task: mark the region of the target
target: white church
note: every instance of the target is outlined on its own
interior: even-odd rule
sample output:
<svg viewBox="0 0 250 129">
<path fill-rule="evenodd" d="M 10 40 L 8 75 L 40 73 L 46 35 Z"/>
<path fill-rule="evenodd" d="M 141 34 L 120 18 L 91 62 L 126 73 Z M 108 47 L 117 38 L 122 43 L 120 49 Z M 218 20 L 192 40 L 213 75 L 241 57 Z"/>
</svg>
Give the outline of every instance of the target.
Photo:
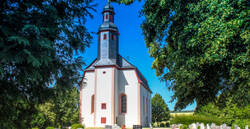
<svg viewBox="0 0 250 129">
<path fill-rule="evenodd" d="M 118 29 L 114 23 L 114 16 L 115 14 L 114 9 L 110 3 L 108 2 L 105 6 L 102 13 L 103 15 L 103 22 L 98 31 L 98 55 L 96 59 L 84 70 L 83 78 L 81 83 L 80 94 L 80 122 L 87 127 L 105 127 L 105 125 L 117 125 L 121 127 L 125 125 L 126 127 L 130 128 L 134 125 L 148 126 L 151 122 L 152 117 L 151 108 L 151 95 L 152 93 L 148 85 L 147 81 L 136 67 L 130 63 L 121 56 L 118 51 L 119 39 L 119 34 Z"/>
</svg>

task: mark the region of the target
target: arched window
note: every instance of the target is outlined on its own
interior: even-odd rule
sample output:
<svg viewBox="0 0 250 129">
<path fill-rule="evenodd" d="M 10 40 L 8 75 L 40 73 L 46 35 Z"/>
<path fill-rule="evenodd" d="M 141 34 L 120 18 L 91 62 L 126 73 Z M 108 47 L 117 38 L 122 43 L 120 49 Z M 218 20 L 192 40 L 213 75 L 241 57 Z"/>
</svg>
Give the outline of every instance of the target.
<svg viewBox="0 0 250 129">
<path fill-rule="evenodd" d="M 95 102 L 94 104 L 95 96 L 96 95 L 92 95 L 91 100 L 91 113 L 95 112 L 94 111 L 94 106 Z"/>
<path fill-rule="evenodd" d="M 120 113 L 126 113 L 127 111 L 127 96 L 125 94 L 121 94 L 120 97 Z"/>
</svg>

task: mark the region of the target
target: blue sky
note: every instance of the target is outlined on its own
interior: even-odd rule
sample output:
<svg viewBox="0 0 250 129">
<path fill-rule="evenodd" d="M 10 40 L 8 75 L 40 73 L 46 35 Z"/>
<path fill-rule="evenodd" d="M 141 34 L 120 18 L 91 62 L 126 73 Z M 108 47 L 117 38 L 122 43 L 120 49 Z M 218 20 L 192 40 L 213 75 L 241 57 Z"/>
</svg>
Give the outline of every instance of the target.
<svg viewBox="0 0 250 129">
<path fill-rule="evenodd" d="M 169 91 L 165 83 L 160 81 L 158 77 L 155 75 L 155 71 L 151 67 L 153 60 L 149 55 L 148 50 L 144 42 L 144 37 L 141 30 L 140 25 L 143 21 L 143 17 L 139 17 L 139 12 L 142 8 L 144 2 L 137 2 L 137 1 L 130 6 L 121 5 L 113 3 L 112 4 L 115 10 L 115 24 L 117 25 L 120 34 L 119 39 L 119 51 L 120 55 L 127 59 L 127 60 L 138 68 L 148 81 L 150 87 L 153 92 L 152 96 L 156 93 L 161 94 L 168 106 L 170 110 L 173 110 L 175 102 L 171 103 L 169 102 L 173 93 L 172 91 Z M 91 18 L 87 19 L 86 26 L 90 32 L 97 33 L 99 27 L 102 23 L 102 15 L 101 13 L 105 4 L 106 4 L 106 0 L 94 0 L 94 3 L 98 4 L 96 8 L 98 12 L 92 12 L 95 18 L 91 19 Z M 96 58 L 97 54 L 97 34 L 93 34 L 93 38 L 92 43 L 89 48 L 88 47 L 83 55 L 86 65 L 88 65 Z M 193 104 L 189 106 L 184 110 L 193 110 L 197 105 Z"/>
</svg>

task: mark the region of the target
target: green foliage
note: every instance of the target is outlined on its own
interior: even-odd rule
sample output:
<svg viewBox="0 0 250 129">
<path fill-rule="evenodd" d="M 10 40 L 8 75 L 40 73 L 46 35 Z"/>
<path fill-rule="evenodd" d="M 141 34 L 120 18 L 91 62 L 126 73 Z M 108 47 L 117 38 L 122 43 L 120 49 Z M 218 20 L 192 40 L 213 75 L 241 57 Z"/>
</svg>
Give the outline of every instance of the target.
<svg viewBox="0 0 250 129">
<path fill-rule="evenodd" d="M 171 101 L 177 100 L 175 107 L 176 110 L 180 110 L 196 101 L 198 108 L 210 102 L 214 102 L 218 94 L 222 94 L 221 101 L 227 97 L 232 96 L 234 102 L 239 106 L 246 106 L 250 100 L 250 82 L 249 61 L 250 44 L 249 40 L 250 36 L 249 15 L 249 4 L 248 0 L 193 0 L 189 1 L 177 0 L 146 0 L 141 13 L 145 18 L 141 26 L 145 37 L 145 41 L 151 56 L 155 59 L 152 66 L 156 71 L 156 75 L 169 82 L 169 88 L 173 90 L 174 94 Z M 127 4 L 131 3 L 135 0 L 116 0 L 116 1 Z"/>
<path fill-rule="evenodd" d="M 121 4 L 125 4 L 128 5 L 134 2 L 134 0 L 111 0 L 109 1 L 116 2 Z M 140 1 L 142 0 L 137 0 Z"/>
<path fill-rule="evenodd" d="M 163 121 L 159 123 L 159 127 L 170 127 L 170 125 L 168 121 Z"/>
<path fill-rule="evenodd" d="M 37 107 L 39 112 L 37 113 L 39 114 L 34 114 L 34 119 L 30 122 L 33 122 L 31 124 L 32 126 L 36 126 L 42 128 L 51 125 L 58 127 L 64 127 L 69 126 L 74 123 L 78 122 L 79 110 L 79 103 L 78 105 L 79 99 L 79 92 L 76 87 L 73 87 L 69 89 L 59 89 L 57 85 L 53 88 L 54 92 L 53 97 L 45 103 L 41 104 Z"/>
<path fill-rule="evenodd" d="M 170 116 L 170 112 L 167 105 L 164 101 L 160 94 L 155 94 L 153 98 L 152 99 L 152 121 L 155 122 L 159 122 L 167 120 L 169 120 Z"/>
<path fill-rule="evenodd" d="M 75 129 L 82 128 L 84 129 L 84 126 L 80 124 L 73 124 L 71 129 Z"/>
<path fill-rule="evenodd" d="M 9 128 L 13 129 L 20 128 L 24 129 L 34 127 L 30 125 L 30 121 L 34 118 L 30 115 L 37 113 L 36 105 L 42 103 L 51 97 L 53 91 L 50 87 L 55 83 L 63 87 L 67 88 L 79 83 L 80 79 L 80 72 L 83 63 L 80 55 L 90 43 L 92 38 L 90 34 L 87 30 L 84 25 L 88 16 L 92 16 L 89 11 L 93 9 L 92 0 L 82 0 L 70 1 L 58 0 L 54 1 L 48 0 L 35 0 L 23 1 L 19 0 L 15 1 L 11 0 L 1 0 L 0 9 L 0 101 L 0 128 Z M 38 123 L 43 123 L 42 121 L 38 121 Z"/>
<path fill-rule="evenodd" d="M 56 129 L 53 127 L 48 127 L 45 129 Z"/>
<path fill-rule="evenodd" d="M 220 112 L 221 114 L 221 109 L 220 111 L 219 107 L 212 103 L 210 103 L 206 105 L 201 107 L 198 112 L 199 113 L 195 113 L 197 114 L 205 116 L 209 116 L 210 117 L 214 116 L 219 117 Z"/>
<path fill-rule="evenodd" d="M 188 129 L 188 126 L 186 125 L 182 125 L 181 124 L 180 129 Z"/>
<path fill-rule="evenodd" d="M 234 121 L 232 125 L 234 128 L 234 125 L 236 125 L 240 127 L 241 129 L 245 129 L 246 125 L 248 125 L 249 127 L 250 123 L 250 119 L 238 119 L 240 120 L 235 120 L 235 123 Z M 249 111 L 248 110 L 248 112 L 249 112 Z"/>
<path fill-rule="evenodd" d="M 215 124 L 219 125 L 223 124 L 222 120 L 218 119 L 220 118 L 206 116 L 198 115 L 189 116 L 183 115 L 179 115 L 177 116 L 172 118 L 170 121 L 171 124 L 180 124 L 189 125 L 193 123 L 198 123 L 196 122 L 207 124 L 215 123 Z"/>
<path fill-rule="evenodd" d="M 200 108 L 200 110 L 195 114 L 211 117 L 219 118 L 223 121 L 221 122 L 228 124 L 226 125 L 231 125 L 235 124 L 242 127 L 245 124 L 249 123 L 250 117 L 250 105 L 248 105 L 244 107 L 237 107 L 237 105 L 233 103 L 229 99 L 226 103 L 225 107 L 219 107 L 215 105 L 217 104 L 210 103 L 207 105 Z"/>
<path fill-rule="evenodd" d="M 164 123 L 160 123 L 160 127 L 164 127 L 165 126 Z"/>
<path fill-rule="evenodd" d="M 40 129 L 38 128 L 31 128 L 34 129 Z"/>
</svg>

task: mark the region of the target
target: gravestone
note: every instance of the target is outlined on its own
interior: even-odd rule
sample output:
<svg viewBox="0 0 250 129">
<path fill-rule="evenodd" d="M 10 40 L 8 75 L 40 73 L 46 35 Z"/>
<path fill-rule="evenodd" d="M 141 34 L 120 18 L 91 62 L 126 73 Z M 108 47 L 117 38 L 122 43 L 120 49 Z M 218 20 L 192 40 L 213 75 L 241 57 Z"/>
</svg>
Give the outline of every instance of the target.
<svg viewBox="0 0 250 129">
<path fill-rule="evenodd" d="M 133 125 L 133 129 L 142 129 L 142 126 L 140 125 Z"/>
<path fill-rule="evenodd" d="M 116 124 L 112 126 L 112 129 L 120 129 L 120 127 Z"/>
<path fill-rule="evenodd" d="M 216 129 L 216 126 L 213 122 L 211 125 L 211 129 Z"/>
<path fill-rule="evenodd" d="M 208 123 L 206 126 L 206 129 L 210 129 L 210 127 Z"/>
<path fill-rule="evenodd" d="M 202 122 L 200 125 L 200 129 L 205 129 L 205 126 Z"/>
<path fill-rule="evenodd" d="M 189 129 L 197 129 L 197 125 L 194 123 L 190 125 L 189 124 Z"/>
<path fill-rule="evenodd" d="M 227 125 L 226 124 L 222 124 L 221 127 L 221 129 L 227 129 Z"/>
<path fill-rule="evenodd" d="M 173 124 L 169 127 L 171 127 L 171 129 L 176 129 L 177 127 L 177 125 Z"/>
<path fill-rule="evenodd" d="M 151 122 L 149 125 L 150 129 L 153 129 Z"/>
<path fill-rule="evenodd" d="M 112 126 L 110 125 L 105 125 L 105 129 L 112 129 Z"/>
</svg>

